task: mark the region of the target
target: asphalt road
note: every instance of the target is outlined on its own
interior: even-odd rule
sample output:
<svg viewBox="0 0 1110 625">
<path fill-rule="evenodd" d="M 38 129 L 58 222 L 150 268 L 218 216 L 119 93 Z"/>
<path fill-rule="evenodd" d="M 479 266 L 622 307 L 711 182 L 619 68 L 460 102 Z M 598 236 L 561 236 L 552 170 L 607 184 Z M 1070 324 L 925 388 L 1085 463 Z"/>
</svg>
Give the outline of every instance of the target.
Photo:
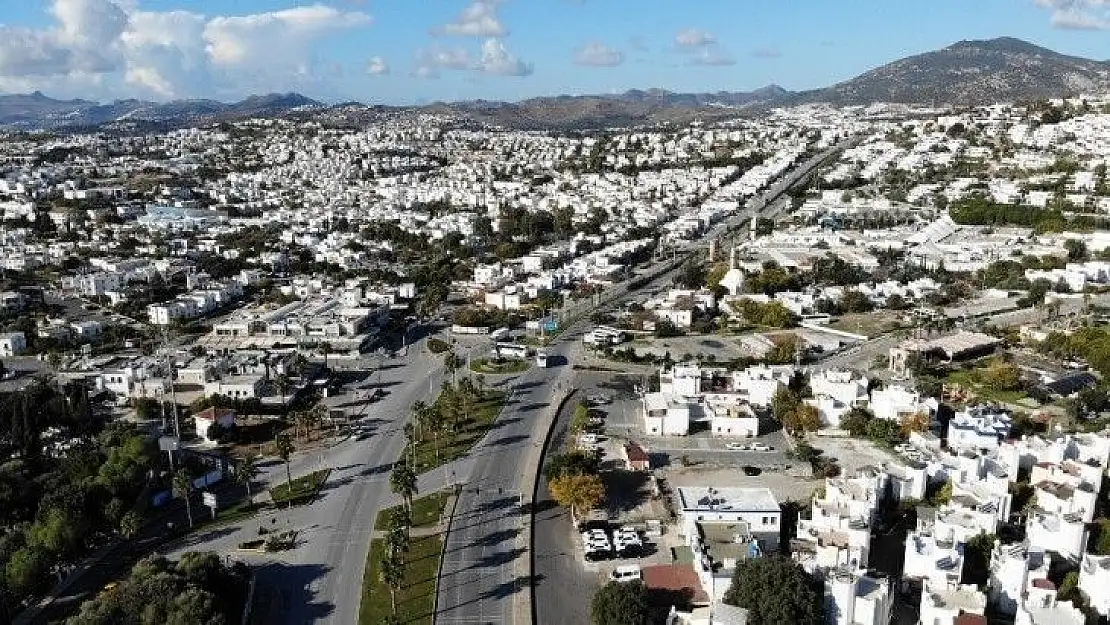
<svg viewBox="0 0 1110 625">
<path fill-rule="evenodd" d="M 586 570 L 576 554 L 574 542 L 574 528 L 568 511 L 555 503 L 550 496 L 546 479 L 541 476 L 538 497 L 534 505 L 535 565 L 533 569 L 535 613 L 540 616 L 536 622 L 590 623 L 589 607 L 593 596 L 600 584 L 597 574 Z M 572 401 L 559 413 L 548 449 L 557 450 L 564 447 L 575 403 Z"/>
<path fill-rule="evenodd" d="M 388 483 L 392 463 L 400 456 L 404 442 L 403 428 L 415 400 L 429 401 L 443 378 L 442 358 L 428 353 L 419 343 L 411 348 L 409 358 L 386 362 L 389 367 L 374 377 L 374 383 L 384 385 L 389 392 L 381 401 L 353 408 L 361 414 L 359 422 L 373 431 L 370 437 L 361 441 L 351 438 L 326 450 L 296 454 L 289 465 L 294 478 L 326 466 L 334 469 L 317 502 L 284 511 L 277 511 L 176 545 L 170 555 L 189 550 L 213 550 L 258 565 L 260 622 L 292 624 L 317 623 L 352 625 L 358 621 L 363 571 L 377 511 L 395 500 Z M 278 529 L 291 528 L 299 531 L 297 548 L 273 557 L 249 555 L 236 551 L 237 543 L 257 537 L 259 524 Z M 285 481 L 285 467 L 278 459 L 265 459 L 261 482 L 276 484 Z"/>
<path fill-rule="evenodd" d="M 497 425 L 475 449 L 463 486 L 447 541 L 439 589 L 437 623 L 511 623 L 528 621 L 527 600 L 531 575 L 528 559 L 528 538 L 521 504 L 530 499 L 532 478 L 524 472 L 530 458 L 539 454 L 538 446 L 545 431 L 543 414 L 555 408 L 552 404 L 561 395 L 559 385 L 567 386 L 571 374 L 568 357 L 574 344 L 564 338 L 547 349 L 552 367 L 545 369 L 533 368 L 507 382 L 513 391 Z"/>
</svg>

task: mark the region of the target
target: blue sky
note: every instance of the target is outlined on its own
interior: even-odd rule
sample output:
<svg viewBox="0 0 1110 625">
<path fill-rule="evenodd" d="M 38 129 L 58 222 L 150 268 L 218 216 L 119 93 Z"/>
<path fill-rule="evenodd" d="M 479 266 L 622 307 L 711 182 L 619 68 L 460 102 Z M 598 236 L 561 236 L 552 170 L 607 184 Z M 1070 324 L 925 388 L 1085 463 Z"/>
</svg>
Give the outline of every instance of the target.
<svg viewBox="0 0 1110 625">
<path fill-rule="evenodd" d="M 1110 15 L 1103 0 L 539 0 L 338 0 L 314 3 L 261 0 L 0 0 L 0 93 L 41 90 L 53 96 L 97 99 L 207 97 L 229 100 L 260 92 L 294 90 L 329 101 L 353 99 L 373 103 L 402 103 L 479 98 L 516 100 L 539 95 L 597 93 L 656 87 L 677 91 L 748 90 L 775 83 L 792 90 L 825 86 L 902 56 L 942 47 L 958 40 L 1016 36 L 1062 52 L 1099 59 L 1110 59 Z"/>
</svg>

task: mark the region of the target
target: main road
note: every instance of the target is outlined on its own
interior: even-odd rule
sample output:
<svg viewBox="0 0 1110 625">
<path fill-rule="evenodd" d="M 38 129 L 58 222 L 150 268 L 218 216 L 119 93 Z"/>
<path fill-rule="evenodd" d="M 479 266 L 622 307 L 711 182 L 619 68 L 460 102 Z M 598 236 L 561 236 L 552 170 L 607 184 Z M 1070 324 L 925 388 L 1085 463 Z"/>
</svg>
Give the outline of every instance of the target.
<svg viewBox="0 0 1110 625">
<path fill-rule="evenodd" d="M 359 427 L 370 430 L 370 437 L 361 441 L 351 437 L 328 448 L 294 454 L 290 468 L 294 478 L 325 466 L 333 469 L 319 499 L 312 504 L 274 512 L 194 536 L 174 545 L 171 553 L 202 549 L 229 554 L 257 565 L 259 596 L 255 606 L 261 611 L 256 622 L 296 625 L 312 623 L 357 624 L 361 595 L 362 577 L 377 511 L 395 500 L 388 483 L 392 464 L 401 454 L 404 443 L 403 428 L 415 400 L 431 401 L 444 376 L 442 357 L 431 354 L 419 343 L 411 346 L 409 357 L 386 361 L 386 367 L 372 378 L 371 386 L 380 386 L 388 392 L 383 399 L 370 405 L 363 402 L 346 407 L 358 420 Z M 258 537 L 258 526 L 279 530 L 290 529 L 299 531 L 296 549 L 271 557 L 234 554 L 238 543 Z M 264 462 L 262 483 L 277 484 L 285 481 L 285 465 L 272 457 Z"/>
</svg>

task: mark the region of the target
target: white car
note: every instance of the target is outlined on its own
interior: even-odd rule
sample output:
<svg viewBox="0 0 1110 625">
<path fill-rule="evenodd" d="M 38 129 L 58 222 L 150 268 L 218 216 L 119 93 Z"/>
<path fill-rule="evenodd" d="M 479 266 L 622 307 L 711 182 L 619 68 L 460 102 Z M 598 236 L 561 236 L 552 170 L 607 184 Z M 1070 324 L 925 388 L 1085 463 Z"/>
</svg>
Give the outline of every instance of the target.
<svg viewBox="0 0 1110 625">
<path fill-rule="evenodd" d="M 642 576 L 640 567 L 635 565 L 631 565 L 627 566 L 618 566 L 611 572 L 610 577 L 611 581 L 625 582 L 641 580 Z"/>
<path fill-rule="evenodd" d="M 732 451 L 749 451 L 749 445 L 744 443 L 735 442 L 731 442 L 726 444 L 726 449 Z"/>
<path fill-rule="evenodd" d="M 752 444 L 750 448 L 753 451 L 759 451 L 764 452 L 773 450 L 772 448 L 766 444 L 757 442 Z"/>
</svg>

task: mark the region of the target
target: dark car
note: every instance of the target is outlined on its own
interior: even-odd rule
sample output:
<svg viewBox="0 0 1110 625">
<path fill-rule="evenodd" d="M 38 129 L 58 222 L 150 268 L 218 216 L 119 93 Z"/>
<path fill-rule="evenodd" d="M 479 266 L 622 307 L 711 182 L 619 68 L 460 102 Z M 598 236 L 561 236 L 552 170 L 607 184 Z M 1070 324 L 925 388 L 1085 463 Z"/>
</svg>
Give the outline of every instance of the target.
<svg viewBox="0 0 1110 625">
<path fill-rule="evenodd" d="M 746 476 L 758 476 L 763 472 L 760 468 L 748 465 L 746 465 L 741 468 Z"/>
<path fill-rule="evenodd" d="M 578 529 L 579 533 L 595 530 L 601 530 L 607 532 L 609 531 L 609 525 L 607 521 L 603 520 L 587 520 L 579 524 Z"/>
<path fill-rule="evenodd" d="M 585 558 L 587 561 L 594 562 L 607 560 L 611 558 L 612 554 L 610 551 L 606 550 L 597 549 L 595 550 L 590 550 L 585 553 Z"/>
</svg>

